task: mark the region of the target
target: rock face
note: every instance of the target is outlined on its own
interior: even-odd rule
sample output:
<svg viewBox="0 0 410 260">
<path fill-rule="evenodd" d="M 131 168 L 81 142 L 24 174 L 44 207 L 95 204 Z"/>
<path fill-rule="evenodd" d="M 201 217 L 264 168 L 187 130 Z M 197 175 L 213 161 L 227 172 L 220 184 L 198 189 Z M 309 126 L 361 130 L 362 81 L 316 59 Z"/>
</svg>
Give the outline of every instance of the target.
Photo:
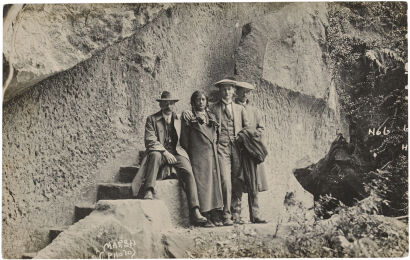
<svg viewBox="0 0 410 260">
<path fill-rule="evenodd" d="M 73 217 L 75 203 L 85 200 L 95 202 L 97 182 L 111 181 L 120 167 L 137 163 L 138 150 L 143 150 L 143 132 L 146 116 L 159 110 L 156 100 L 162 90 L 168 89 L 181 99 L 176 108 L 178 112 L 189 108 L 189 97 L 195 89 L 209 90 L 211 84 L 234 70 L 234 51 L 240 40 L 242 25 L 261 15 L 274 12 L 283 7 L 283 3 L 224 3 L 220 4 L 178 4 L 164 12 L 159 12 L 156 19 L 135 31 L 132 35 L 93 54 L 91 58 L 79 63 L 72 68 L 43 80 L 4 104 L 3 129 L 3 249 L 4 257 L 19 258 L 23 252 L 36 252 L 47 244 L 49 227 L 71 225 Z M 73 21 L 85 20 L 86 14 L 78 14 Z M 141 9 L 142 15 L 145 5 L 135 4 L 129 8 Z M 32 55 L 26 55 L 28 65 Z M 32 30 L 33 41 L 37 32 Z M 101 11 L 107 13 L 119 7 L 110 10 Z M 81 9 L 84 5 L 74 5 Z M 20 26 L 17 20 L 14 26 Z M 53 27 L 51 20 L 48 27 Z"/>
<path fill-rule="evenodd" d="M 27 88 L 47 77 L 59 72 L 64 71 L 89 58 L 95 53 L 135 33 L 141 27 L 151 22 L 159 15 L 172 5 L 168 4 L 145 4 L 141 5 L 129 4 L 89 4 L 85 5 L 71 4 L 53 5 L 45 4 L 18 6 L 18 12 L 10 12 L 5 24 L 4 55 L 14 70 L 14 75 L 5 93 L 5 101 L 24 92 Z"/>
<path fill-rule="evenodd" d="M 106 6 L 87 17 L 87 12 L 93 8 L 74 4 L 70 14 L 63 5 L 24 6 L 22 21 L 31 30 L 25 30 L 19 20 L 14 23 L 17 33 L 32 33 L 27 44 L 35 53 L 19 52 L 14 61 L 10 54 L 5 55 L 21 77 L 21 84 L 16 77 L 10 85 L 24 86 L 23 82 L 34 82 L 46 77 L 23 93 L 8 100 L 3 107 L 3 257 L 18 258 L 25 252 L 34 252 L 46 246 L 49 227 L 72 224 L 75 203 L 84 200 L 95 201 L 97 183 L 112 181 L 120 166 L 134 165 L 143 146 L 145 118 L 159 109 L 156 99 L 163 90 L 169 90 L 181 99 L 175 107 L 178 112 L 189 108 L 189 98 L 194 90 L 210 90 L 213 83 L 236 70 L 239 77 L 258 86 L 251 100 L 263 113 L 270 132 L 265 139 L 269 152 L 266 167 L 269 171 L 270 192 L 261 193 L 262 207 L 273 217 L 285 211 L 283 204 L 287 193 L 305 194 L 290 172 L 299 161 L 314 162 L 323 157 L 341 124 L 337 119 L 337 111 L 332 104 L 332 87 L 327 88 L 326 63 L 321 59 L 320 42 L 325 22 L 325 5 L 317 4 L 247 3 L 176 4 L 169 8 L 160 7 L 148 10 L 151 5 L 139 4 Z M 295 48 L 285 42 L 275 55 L 275 48 L 280 42 L 263 30 L 272 31 L 269 19 L 274 19 L 277 27 L 295 30 L 294 40 L 298 42 Z M 280 72 L 271 63 L 282 52 L 287 53 L 290 70 L 285 78 L 274 80 Z M 261 54 L 257 60 L 248 63 L 239 61 L 249 50 Z M 315 61 L 309 65 L 310 72 L 299 69 L 297 56 Z M 61 22 L 64 43 L 54 47 L 54 39 L 60 37 L 59 26 Z M 257 26 L 264 38 L 253 37 L 253 25 Z M 297 76 L 307 81 L 312 79 L 309 73 L 315 74 L 314 83 L 296 81 Z M 250 32 L 242 36 L 242 26 L 250 23 Z M 67 22 L 61 17 L 72 17 L 72 25 L 66 28 Z M 36 31 L 41 32 L 41 40 L 34 41 Z M 303 50 L 302 45 L 304 41 L 312 48 Z M 302 195 L 305 200 L 311 205 L 311 197 Z M 24 18 L 26 10 L 34 14 Z M 55 10 L 49 15 L 45 15 L 47 10 Z M 55 17 L 55 20 L 45 21 L 49 17 Z M 7 48 L 5 54 L 14 52 Z M 57 55 L 59 49 L 66 53 Z M 297 22 L 302 16 L 304 23 Z"/>
<path fill-rule="evenodd" d="M 337 132 L 347 132 L 340 114 L 335 90 L 326 61 L 326 51 L 322 49 L 322 45 L 326 39 L 325 29 L 328 24 L 326 4 L 299 3 L 286 6 L 278 12 L 261 17 L 243 27 L 241 41 L 235 53 L 235 72 L 238 79 L 252 83 L 256 86 L 256 90 L 251 93 L 250 104 L 258 108 L 261 112 L 267 128 L 264 138 L 269 154 L 265 161 L 270 190 L 261 194 L 261 207 L 269 217 L 280 210 L 288 210 L 290 205 L 298 204 L 306 208 L 313 208 L 313 197 L 303 189 L 292 174 L 292 169 L 297 165 L 306 166 L 322 158 L 328 149 Z M 292 197 L 292 203 L 283 206 L 283 202 Z M 272 207 L 273 202 L 278 205 Z"/>
<path fill-rule="evenodd" d="M 114 254 L 118 258 L 159 258 L 163 256 L 163 250 L 161 241 L 162 233 L 168 231 L 171 227 L 170 216 L 164 203 L 159 200 L 152 201 L 138 200 L 120 200 L 106 201 L 102 200 L 96 206 L 96 210 L 82 220 L 73 225 L 67 230 L 62 233 L 50 244 L 39 252 L 35 258 L 114 258 Z"/>
<path fill-rule="evenodd" d="M 326 100 L 329 107 L 336 111 L 334 86 L 326 62 L 326 53 L 324 47 L 326 40 L 325 29 L 328 25 L 326 4 L 312 4 L 293 4 L 285 7 L 279 12 L 260 17 L 258 20 L 244 26 L 242 41 L 237 51 L 236 64 L 237 74 L 248 80 L 262 78 L 276 86 L 317 98 Z"/>
</svg>

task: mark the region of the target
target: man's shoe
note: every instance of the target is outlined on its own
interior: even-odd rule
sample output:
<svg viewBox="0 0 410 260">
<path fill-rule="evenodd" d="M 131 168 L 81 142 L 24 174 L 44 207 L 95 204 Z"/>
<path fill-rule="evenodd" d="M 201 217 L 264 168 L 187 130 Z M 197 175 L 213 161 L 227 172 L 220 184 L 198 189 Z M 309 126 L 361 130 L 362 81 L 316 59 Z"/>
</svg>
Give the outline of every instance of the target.
<svg viewBox="0 0 410 260">
<path fill-rule="evenodd" d="M 213 224 L 211 220 L 207 220 L 207 221 L 203 226 L 203 227 L 212 228 L 210 227 L 215 227 L 214 222 Z"/>
<path fill-rule="evenodd" d="M 149 200 L 153 200 L 153 194 L 151 190 L 148 190 L 145 195 L 144 198 L 144 199 Z"/>
<path fill-rule="evenodd" d="M 263 219 L 256 217 L 255 217 L 252 222 L 255 223 L 259 223 L 257 224 L 262 223 L 267 223 L 267 221 Z"/>
<path fill-rule="evenodd" d="M 235 224 L 242 225 L 246 223 L 241 219 L 237 219 L 233 221 L 234 223 Z"/>
<path fill-rule="evenodd" d="M 226 226 L 232 226 L 234 224 L 232 220 L 230 219 L 226 219 L 223 221 L 223 225 Z"/>
</svg>

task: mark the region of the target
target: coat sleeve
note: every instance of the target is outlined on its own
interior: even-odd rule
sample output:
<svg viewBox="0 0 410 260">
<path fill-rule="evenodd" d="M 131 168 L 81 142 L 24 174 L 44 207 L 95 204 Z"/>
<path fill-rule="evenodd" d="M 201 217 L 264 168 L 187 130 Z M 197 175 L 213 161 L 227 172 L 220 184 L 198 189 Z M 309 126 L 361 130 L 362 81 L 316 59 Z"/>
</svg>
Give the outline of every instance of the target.
<svg viewBox="0 0 410 260">
<path fill-rule="evenodd" d="M 255 108 L 254 115 L 255 115 L 256 123 L 256 129 L 262 132 L 265 130 L 265 125 L 262 119 L 262 115 L 260 111 L 259 110 Z"/>
<path fill-rule="evenodd" d="M 159 141 L 155 131 L 154 126 L 153 118 L 151 116 L 147 118 L 145 128 L 145 135 L 144 139 L 145 143 L 145 146 L 148 151 L 165 151 L 165 149 L 164 147 Z"/>
<path fill-rule="evenodd" d="M 189 144 L 190 130 L 190 126 L 188 126 L 184 118 L 182 116 L 181 119 L 181 126 L 180 143 L 181 147 L 189 154 Z"/>
<path fill-rule="evenodd" d="M 251 126 L 251 122 L 249 118 L 248 117 L 247 113 L 246 113 L 244 108 L 241 105 L 241 109 L 242 123 L 242 128 L 250 127 Z"/>
</svg>

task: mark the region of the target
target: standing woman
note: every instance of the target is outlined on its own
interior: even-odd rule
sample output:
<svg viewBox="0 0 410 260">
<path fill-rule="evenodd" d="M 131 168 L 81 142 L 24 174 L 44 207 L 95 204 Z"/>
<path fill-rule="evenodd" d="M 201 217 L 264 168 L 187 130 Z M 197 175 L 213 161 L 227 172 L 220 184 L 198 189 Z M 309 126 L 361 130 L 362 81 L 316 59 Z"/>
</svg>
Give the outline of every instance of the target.
<svg viewBox="0 0 410 260">
<path fill-rule="evenodd" d="M 181 137 L 180 141 L 181 145 L 188 153 L 197 185 L 200 208 L 200 210 L 207 219 L 206 227 L 221 226 L 222 222 L 219 219 L 220 211 L 224 207 L 222 194 L 220 172 L 217 154 L 217 132 L 218 124 L 213 115 L 208 110 L 208 101 L 204 91 L 195 91 L 191 97 L 192 112 L 193 116 L 191 120 L 186 121 L 182 118 Z"/>
</svg>

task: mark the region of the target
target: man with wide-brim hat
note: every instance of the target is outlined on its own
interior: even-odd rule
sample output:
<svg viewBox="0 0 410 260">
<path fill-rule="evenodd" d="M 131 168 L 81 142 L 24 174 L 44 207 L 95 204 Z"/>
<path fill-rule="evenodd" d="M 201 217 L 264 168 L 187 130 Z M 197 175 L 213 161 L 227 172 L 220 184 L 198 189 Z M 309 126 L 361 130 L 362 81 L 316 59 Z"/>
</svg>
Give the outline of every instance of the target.
<svg viewBox="0 0 410 260">
<path fill-rule="evenodd" d="M 160 98 L 159 98 L 155 100 L 159 102 L 164 101 L 174 101 L 174 104 L 180 100 L 172 96 L 170 92 L 166 91 L 163 91 Z"/>
<path fill-rule="evenodd" d="M 232 76 L 227 78 L 223 79 L 215 83 L 214 82 L 214 86 L 219 88 L 222 85 L 230 85 L 235 86 L 237 82 L 238 81 L 233 80 Z"/>
<path fill-rule="evenodd" d="M 239 131 L 250 124 L 244 113 L 243 106 L 237 104 L 233 102 L 233 98 L 235 91 L 235 86 L 237 82 L 232 78 L 224 78 L 213 85 L 219 89 L 219 100 L 210 106 L 210 111 L 214 114 L 219 126 L 218 132 L 219 138 L 217 147 L 218 153 L 218 157 L 221 173 L 222 189 L 224 204 L 222 220 L 224 225 L 233 225 L 231 211 L 232 187 L 232 179 L 239 175 L 240 175 L 240 165 L 239 152 L 236 145 L 236 138 Z"/>
<path fill-rule="evenodd" d="M 263 163 L 255 165 L 257 171 L 246 171 L 246 169 L 242 169 L 242 174 L 249 174 L 246 178 L 243 175 L 242 178 L 232 180 L 233 184 L 232 201 L 232 215 L 235 223 L 241 224 L 244 222 L 241 218 L 241 205 L 243 190 L 246 189 L 248 194 L 249 214 L 251 222 L 256 223 L 266 223 L 266 221 L 260 216 L 258 200 L 258 192 L 266 191 L 268 189 L 266 176 Z M 235 85 L 236 89 L 236 95 L 235 102 L 240 105 L 243 106 L 246 117 L 249 121 L 249 131 L 257 131 L 257 135 L 262 135 L 264 131 L 264 126 L 260 111 L 254 107 L 250 105 L 250 102 L 248 98 L 249 93 L 256 88 L 250 83 L 238 81 Z M 250 158 L 242 158 L 246 160 Z M 248 181 L 250 180 L 257 180 L 255 181 Z M 250 187 L 254 185 L 257 187 Z"/>
<path fill-rule="evenodd" d="M 133 195 L 137 197 L 141 193 L 144 199 L 153 199 L 155 192 L 155 188 L 156 180 L 167 178 L 164 169 L 169 169 L 171 165 L 176 171 L 178 178 L 184 185 L 190 211 L 191 220 L 195 223 L 204 223 L 208 220 L 200 214 L 197 187 L 188 155 L 184 149 L 180 145 L 179 138 L 180 140 L 181 123 L 180 119 L 174 111 L 175 104 L 179 99 L 173 97 L 171 93 L 167 91 L 163 91 L 160 98 L 156 99 L 159 103 L 161 110 L 153 115 L 147 117 L 145 128 L 145 143 L 146 151 L 139 170 L 132 183 L 132 187 Z"/>
</svg>

